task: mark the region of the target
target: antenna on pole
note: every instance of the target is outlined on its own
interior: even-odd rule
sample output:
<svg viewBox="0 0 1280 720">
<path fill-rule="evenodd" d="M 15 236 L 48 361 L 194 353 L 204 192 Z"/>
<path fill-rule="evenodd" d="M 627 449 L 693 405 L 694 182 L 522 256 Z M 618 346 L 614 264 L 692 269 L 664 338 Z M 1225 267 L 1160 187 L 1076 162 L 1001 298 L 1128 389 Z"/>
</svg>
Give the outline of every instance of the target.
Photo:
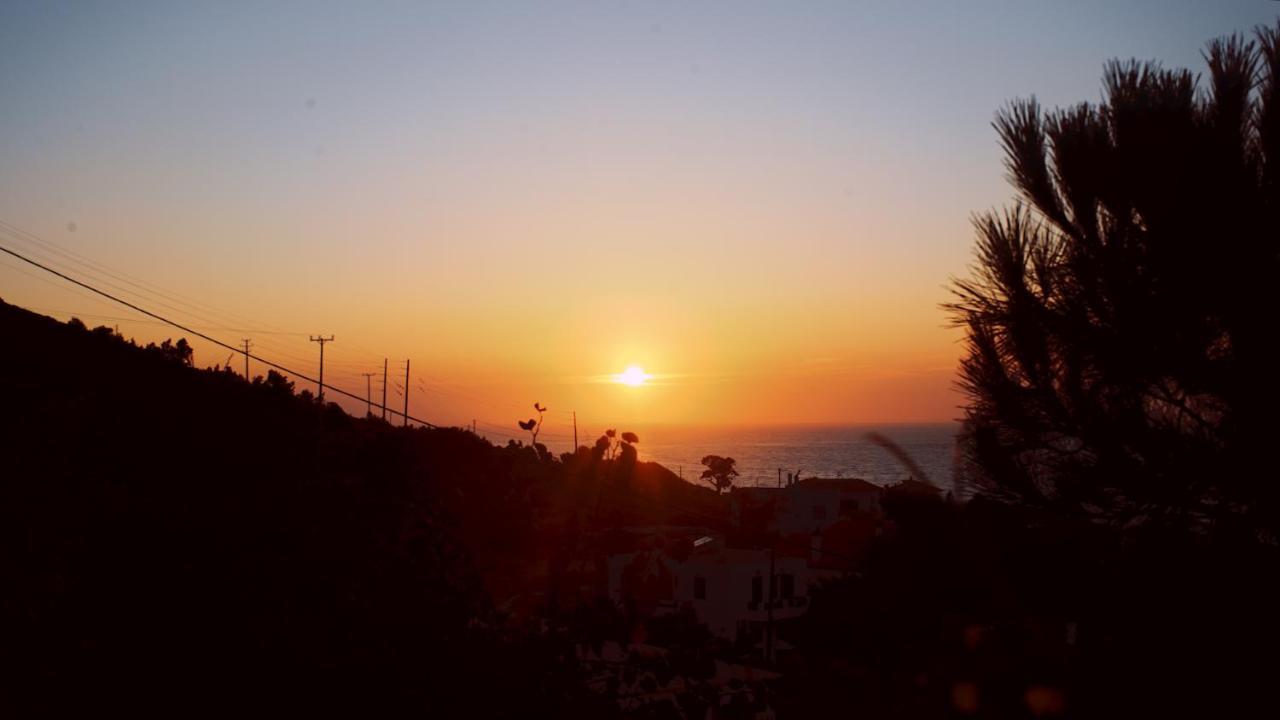
<svg viewBox="0 0 1280 720">
<path fill-rule="evenodd" d="M 322 336 L 309 336 L 310 341 L 318 342 L 320 346 L 320 358 L 318 382 L 318 398 L 321 403 L 324 399 L 324 384 L 323 380 L 324 374 L 324 347 L 326 343 L 334 341 L 335 337 L 332 335 L 326 338 Z"/>
</svg>

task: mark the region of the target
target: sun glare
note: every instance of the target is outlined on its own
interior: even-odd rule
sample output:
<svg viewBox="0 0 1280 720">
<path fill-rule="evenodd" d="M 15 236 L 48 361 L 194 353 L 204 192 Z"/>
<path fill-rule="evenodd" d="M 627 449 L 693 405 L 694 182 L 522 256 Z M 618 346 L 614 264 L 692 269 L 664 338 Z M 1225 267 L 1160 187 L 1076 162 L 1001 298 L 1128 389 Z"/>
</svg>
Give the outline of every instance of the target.
<svg viewBox="0 0 1280 720">
<path fill-rule="evenodd" d="M 621 373 L 615 376 L 615 381 L 621 384 L 633 386 L 638 386 L 643 385 L 650 376 L 641 368 L 637 366 L 629 366 Z"/>
</svg>

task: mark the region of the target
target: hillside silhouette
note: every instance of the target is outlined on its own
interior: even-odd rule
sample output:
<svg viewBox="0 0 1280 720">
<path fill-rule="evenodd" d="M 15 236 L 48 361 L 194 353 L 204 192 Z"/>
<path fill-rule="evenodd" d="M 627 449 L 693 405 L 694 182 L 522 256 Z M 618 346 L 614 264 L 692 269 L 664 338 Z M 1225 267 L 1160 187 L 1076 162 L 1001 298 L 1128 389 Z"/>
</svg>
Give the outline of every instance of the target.
<svg viewBox="0 0 1280 720">
<path fill-rule="evenodd" d="M 375 418 L 353 418 L 334 404 L 320 405 L 276 372 L 250 382 L 227 369 L 196 369 L 185 341 L 142 347 L 106 328 L 64 323 L 0 302 L 0 330 L 13 350 L 0 357 L 4 399 L 0 425 L 5 469 L 0 501 L 11 557 L 5 575 L 9 651 L 22 660 L 8 701 L 24 714 L 113 709 L 183 714 L 247 706 L 292 713 L 309 709 L 465 707 L 484 714 L 564 711 L 577 691 L 565 668 L 544 658 L 535 644 L 509 636 L 495 602 L 553 603 L 556 550 L 597 520 L 617 524 L 707 523 L 724 508 L 709 489 L 695 488 L 653 463 L 600 467 L 586 447 L 559 460 L 517 443 L 499 448 L 465 430 L 397 427 Z"/>
</svg>

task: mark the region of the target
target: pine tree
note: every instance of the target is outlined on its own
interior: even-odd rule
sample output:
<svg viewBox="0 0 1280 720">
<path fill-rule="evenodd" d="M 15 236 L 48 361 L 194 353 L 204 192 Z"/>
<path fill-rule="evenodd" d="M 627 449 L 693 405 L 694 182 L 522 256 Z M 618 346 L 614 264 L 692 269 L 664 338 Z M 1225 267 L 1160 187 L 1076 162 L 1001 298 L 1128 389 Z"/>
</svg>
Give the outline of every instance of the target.
<svg viewBox="0 0 1280 720">
<path fill-rule="evenodd" d="M 959 475 L 971 479 L 977 491 L 1009 501 L 1125 523 L 1139 519 L 1222 526 L 1246 519 L 1251 532 L 1274 538 L 1280 510 L 1273 445 L 1280 441 L 1280 358 L 1276 338 L 1280 316 L 1280 28 L 1259 28 L 1253 41 L 1236 36 L 1211 42 L 1206 48 L 1207 83 L 1188 71 L 1164 70 L 1157 62 L 1115 61 L 1105 66 L 1103 102 L 1044 112 L 1034 98 L 1010 103 L 994 121 L 1005 154 L 1009 180 L 1020 196 L 1013 208 L 976 217 L 976 261 L 968 278 L 955 280 L 949 312 L 968 337 L 959 382 L 967 398 Z"/>
</svg>

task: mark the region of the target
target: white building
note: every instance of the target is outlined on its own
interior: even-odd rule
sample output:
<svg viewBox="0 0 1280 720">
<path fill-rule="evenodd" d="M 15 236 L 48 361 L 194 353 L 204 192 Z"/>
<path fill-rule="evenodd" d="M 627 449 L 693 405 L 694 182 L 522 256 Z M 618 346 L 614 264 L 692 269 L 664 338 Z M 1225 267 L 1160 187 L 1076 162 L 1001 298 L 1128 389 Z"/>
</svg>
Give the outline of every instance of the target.
<svg viewBox="0 0 1280 720">
<path fill-rule="evenodd" d="M 734 488 L 731 494 L 732 521 L 742 533 L 743 543 L 756 547 L 726 547 L 725 538 L 704 528 L 672 527 L 631 528 L 626 531 L 635 539 L 634 550 L 608 556 L 608 590 L 614 602 L 634 604 L 642 614 L 662 614 L 690 608 L 715 636 L 734 641 L 740 637 L 759 638 L 771 615 L 775 622 L 798 617 L 808 609 L 810 590 L 821 581 L 843 574 L 880 530 L 882 488 L 861 479 L 810 478 L 782 488 L 756 487 Z M 770 588 L 771 561 L 774 579 Z"/>
<path fill-rule="evenodd" d="M 732 489 L 730 497 L 734 523 L 740 527 L 763 523 L 759 530 L 775 531 L 784 535 L 799 533 L 820 533 L 842 518 L 848 518 L 860 513 L 881 514 L 880 502 L 884 491 L 882 487 L 858 478 L 809 478 L 784 487 L 736 487 Z"/>
<path fill-rule="evenodd" d="M 689 607 L 714 635 L 733 641 L 743 634 L 756 636 L 772 615 L 775 622 L 797 617 L 807 609 L 810 589 L 815 583 L 840 573 L 812 563 L 814 557 L 804 548 L 779 549 L 772 561 L 774 580 L 772 589 L 769 582 L 771 551 L 767 549 L 726 548 L 721 537 L 708 535 L 684 558 L 674 557 L 657 548 L 615 555 L 609 558 L 609 587 L 611 598 L 620 603 L 639 601 L 656 614 L 671 613 Z"/>
</svg>

